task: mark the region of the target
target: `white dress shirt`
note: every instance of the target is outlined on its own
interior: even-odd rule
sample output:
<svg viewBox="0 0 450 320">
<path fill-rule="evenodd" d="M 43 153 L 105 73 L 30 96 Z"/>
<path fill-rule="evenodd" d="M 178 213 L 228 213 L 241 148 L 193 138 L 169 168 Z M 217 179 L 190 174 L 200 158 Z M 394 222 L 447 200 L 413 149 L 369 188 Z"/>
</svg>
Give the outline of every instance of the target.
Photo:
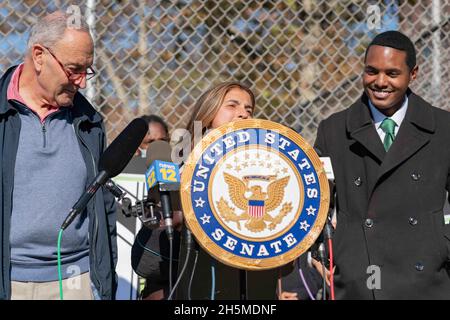
<svg viewBox="0 0 450 320">
<path fill-rule="evenodd" d="M 400 126 L 405 116 L 408 106 L 408 97 L 405 95 L 405 99 L 402 105 L 391 117 L 387 117 L 376 108 L 369 99 L 369 105 L 372 117 L 373 122 L 375 126 L 377 132 L 382 142 L 384 141 L 385 133 L 380 127 L 382 122 L 385 118 L 389 118 L 395 121 L 396 125 L 394 129 L 394 135 L 396 136 L 398 132 Z"/>
</svg>

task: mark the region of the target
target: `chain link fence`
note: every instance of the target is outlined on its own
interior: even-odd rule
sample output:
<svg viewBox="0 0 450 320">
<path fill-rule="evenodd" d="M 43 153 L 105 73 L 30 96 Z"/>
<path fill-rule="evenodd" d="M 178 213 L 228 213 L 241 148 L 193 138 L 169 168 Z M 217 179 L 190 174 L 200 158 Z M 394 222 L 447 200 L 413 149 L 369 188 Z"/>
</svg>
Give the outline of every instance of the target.
<svg viewBox="0 0 450 320">
<path fill-rule="evenodd" d="M 38 17 L 57 9 L 65 10 L 72 5 L 77 5 L 92 27 L 96 53 L 94 67 L 98 75 L 90 81 L 89 88 L 85 93 L 105 118 L 110 142 L 134 117 L 146 114 L 157 114 L 166 119 L 171 129 L 184 128 L 190 116 L 192 106 L 201 93 L 213 84 L 229 80 L 238 80 L 250 86 L 255 93 L 257 102 L 256 117 L 272 120 L 296 129 L 312 144 L 314 140 L 318 123 L 330 114 L 346 108 L 362 94 L 361 78 L 365 48 L 374 35 L 382 31 L 396 29 L 406 33 L 416 44 L 420 76 L 411 88 L 434 105 L 450 111 L 450 0 L 370 1 L 322 0 L 224 1 L 218 0 L 140 1 L 128 0 L 46 1 L 41 0 L 9 1 L 2 0 L 0 7 L 0 66 L 3 71 L 22 60 L 30 27 Z"/>
</svg>

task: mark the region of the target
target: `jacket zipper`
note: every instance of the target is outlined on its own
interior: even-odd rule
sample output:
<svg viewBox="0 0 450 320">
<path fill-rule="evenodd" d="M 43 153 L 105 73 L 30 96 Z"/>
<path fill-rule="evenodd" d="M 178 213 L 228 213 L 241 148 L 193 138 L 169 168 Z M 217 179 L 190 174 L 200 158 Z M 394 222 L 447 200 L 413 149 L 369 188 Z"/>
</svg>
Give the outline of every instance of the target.
<svg viewBox="0 0 450 320">
<path fill-rule="evenodd" d="M 98 219 L 95 210 L 95 198 L 94 196 L 93 203 L 94 229 L 94 233 L 92 237 L 92 256 L 94 263 L 93 262 L 94 267 L 93 272 L 100 288 L 100 291 L 98 292 L 100 296 L 101 297 L 103 290 L 102 286 L 101 281 L 97 280 L 99 279 L 96 268 L 96 264 L 97 262 L 95 246 L 97 241 L 98 233 Z M 77 136 L 88 151 L 91 157 L 92 162 L 94 171 L 94 177 L 97 173 L 97 170 L 95 160 L 92 152 L 89 148 L 88 146 L 79 134 L 79 128 L 80 122 L 78 122 L 75 130 L 75 126 L 74 129 L 76 136 Z"/>
<path fill-rule="evenodd" d="M 41 122 L 39 116 L 33 111 L 32 111 L 38 118 L 41 124 L 41 127 L 43 138 L 43 148 L 46 148 L 47 142 L 47 131 L 46 124 L 47 120 L 54 116 L 54 115 L 59 113 L 62 111 L 60 110 L 57 111 L 47 116 L 42 123 Z"/>
<path fill-rule="evenodd" d="M 42 122 L 42 126 L 43 142 L 43 148 L 46 148 L 46 133 L 45 120 L 43 124 Z"/>
</svg>

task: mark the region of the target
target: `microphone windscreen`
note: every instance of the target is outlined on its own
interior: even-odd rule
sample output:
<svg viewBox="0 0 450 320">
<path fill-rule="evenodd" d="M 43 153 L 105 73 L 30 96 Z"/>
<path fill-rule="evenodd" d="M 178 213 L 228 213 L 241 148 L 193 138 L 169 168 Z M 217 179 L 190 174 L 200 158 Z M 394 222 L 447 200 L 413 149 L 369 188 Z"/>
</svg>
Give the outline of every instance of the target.
<svg viewBox="0 0 450 320">
<path fill-rule="evenodd" d="M 107 148 L 100 157 L 99 166 L 100 171 L 105 170 L 111 178 L 121 173 L 131 159 L 142 142 L 148 130 L 148 124 L 143 118 L 136 118 L 127 126 Z"/>
<path fill-rule="evenodd" d="M 166 141 L 160 140 L 156 140 L 149 144 L 146 155 L 146 166 L 148 167 L 156 160 L 164 161 L 168 162 L 172 162 L 171 155 L 171 148 L 170 144 Z"/>
</svg>

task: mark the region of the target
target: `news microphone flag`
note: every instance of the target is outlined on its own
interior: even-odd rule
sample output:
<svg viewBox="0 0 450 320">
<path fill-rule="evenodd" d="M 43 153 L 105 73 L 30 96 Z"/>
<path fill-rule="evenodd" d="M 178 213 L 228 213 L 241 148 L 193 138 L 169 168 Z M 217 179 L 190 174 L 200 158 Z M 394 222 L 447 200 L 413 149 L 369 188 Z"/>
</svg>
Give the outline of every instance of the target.
<svg viewBox="0 0 450 320">
<path fill-rule="evenodd" d="M 149 190 L 157 184 L 157 183 L 162 184 L 180 183 L 180 179 L 179 166 L 175 163 L 158 160 L 154 160 L 145 173 L 145 178 L 147 190 Z"/>
</svg>

